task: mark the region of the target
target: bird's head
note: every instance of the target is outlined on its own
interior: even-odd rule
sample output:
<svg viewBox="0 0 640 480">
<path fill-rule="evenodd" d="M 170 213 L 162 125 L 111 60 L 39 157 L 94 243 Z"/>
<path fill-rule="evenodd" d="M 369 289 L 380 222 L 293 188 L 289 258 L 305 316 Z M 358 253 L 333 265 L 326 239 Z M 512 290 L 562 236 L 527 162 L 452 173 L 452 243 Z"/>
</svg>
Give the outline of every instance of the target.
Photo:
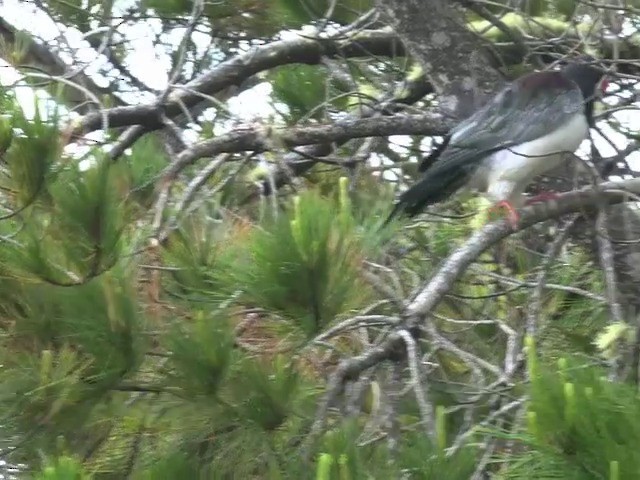
<svg viewBox="0 0 640 480">
<path fill-rule="evenodd" d="M 567 65 L 561 70 L 564 76 L 578 85 L 586 101 L 590 102 L 597 98 L 602 98 L 608 87 L 609 83 L 607 76 L 607 72 L 602 68 L 594 63 L 581 63 L 575 62 Z"/>
</svg>

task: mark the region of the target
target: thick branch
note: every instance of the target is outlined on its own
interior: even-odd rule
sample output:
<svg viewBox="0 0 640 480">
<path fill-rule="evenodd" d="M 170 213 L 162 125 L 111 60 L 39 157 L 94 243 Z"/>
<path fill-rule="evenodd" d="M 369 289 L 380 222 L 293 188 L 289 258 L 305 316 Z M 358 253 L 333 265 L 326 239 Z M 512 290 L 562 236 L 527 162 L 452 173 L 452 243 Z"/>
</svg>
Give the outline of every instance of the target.
<svg viewBox="0 0 640 480">
<path fill-rule="evenodd" d="M 171 177 L 190 164 L 200 158 L 226 152 L 227 153 L 248 151 L 259 152 L 277 148 L 319 144 L 340 143 L 356 138 L 396 135 L 442 135 L 448 131 L 451 123 L 431 114 L 429 115 L 399 115 L 345 120 L 332 125 L 325 125 L 275 129 L 261 128 L 240 129 L 199 143 L 183 151 L 168 169 L 168 176 Z"/>
<path fill-rule="evenodd" d="M 0 17 L 0 37 L 4 43 L 2 55 L 6 58 L 12 58 L 12 51 L 19 51 L 24 54 L 20 59 L 21 65 L 16 65 L 16 69 L 26 69 L 30 68 L 40 73 L 45 73 L 53 78 L 66 76 L 74 67 L 66 64 L 59 56 L 52 53 L 49 47 L 36 41 L 30 33 L 17 29 Z M 66 105 L 82 113 L 87 111 L 86 103 L 87 99 L 81 90 L 62 85 L 63 88 L 62 98 Z M 69 79 L 86 89 L 97 96 L 108 95 L 117 103 L 119 102 L 109 89 L 98 86 L 90 77 L 81 72 Z M 35 81 L 27 76 L 24 80 L 30 84 Z M 42 79 L 37 79 L 37 83 L 42 83 Z M 61 85 L 55 85 L 56 90 Z M 94 105 L 94 110 L 98 107 Z"/>
<path fill-rule="evenodd" d="M 468 29 L 461 15 L 450 0 L 378 0 L 377 5 L 408 49 L 421 65 L 439 95 L 444 108 L 458 118 L 465 118 L 483 103 L 487 95 L 495 92 L 504 82 L 496 70 L 492 68 L 484 50 L 478 47 L 477 37 Z"/>
<path fill-rule="evenodd" d="M 240 84 L 255 74 L 283 65 L 296 63 L 309 64 L 319 64 L 323 57 L 329 57 L 392 56 L 404 55 L 404 49 L 393 33 L 386 29 L 365 31 L 346 40 L 316 39 L 301 37 L 273 42 L 253 49 L 223 62 L 208 72 L 175 90 L 162 109 L 170 117 L 178 114 L 184 106 L 191 107 L 204 100 L 202 94 L 212 95 L 226 88 Z M 119 127 L 140 124 L 149 129 L 157 129 L 163 127 L 160 118 L 161 108 L 153 106 L 133 106 L 110 109 L 106 111 L 110 127 Z M 101 128 L 101 114 L 88 114 L 74 128 L 74 136 Z"/>
</svg>

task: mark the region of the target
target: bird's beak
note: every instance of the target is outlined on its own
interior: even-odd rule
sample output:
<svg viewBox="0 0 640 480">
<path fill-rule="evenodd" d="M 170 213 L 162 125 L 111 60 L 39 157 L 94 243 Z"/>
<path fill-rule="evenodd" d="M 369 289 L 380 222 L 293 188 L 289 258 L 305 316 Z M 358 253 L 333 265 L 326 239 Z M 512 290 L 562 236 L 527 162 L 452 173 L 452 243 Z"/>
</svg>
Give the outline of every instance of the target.
<svg viewBox="0 0 640 480">
<path fill-rule="evenodd" d="M 610 83 L 608 77 L 604 76 L 600 82 L 598 90 L 599 94 L 600 98 L 601 97 L 606 93 Z"/>
</svg>

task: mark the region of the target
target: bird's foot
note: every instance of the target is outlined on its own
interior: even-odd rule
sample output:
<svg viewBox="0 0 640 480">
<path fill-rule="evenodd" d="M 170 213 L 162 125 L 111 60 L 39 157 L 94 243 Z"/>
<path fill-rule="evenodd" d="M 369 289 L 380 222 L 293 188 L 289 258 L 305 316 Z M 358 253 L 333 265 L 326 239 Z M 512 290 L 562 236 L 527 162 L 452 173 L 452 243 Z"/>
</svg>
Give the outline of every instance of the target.
<svg viewBox="0 0 640 480">
<path fill-rule="evenodd" d="M 558 194 L 554 192 L 543 192 L 530 198 L 525 201 L 525 205 L 530 205 L 536 203 L 541 203 L 552 200 L 555 200 L 559 198 Z"/>
<path fill-rule="evenodd" d="M 501 207 L 507 210 L 507 219 L 513 230 L 517 230 L 518 225 L 519 221 L 519 215 L 517 211 L 511 204 L 511 203 L 505 200 L 502 200 L 490 208 L 490 211 L 494 211 L 500 209 Z"/>
</svg>

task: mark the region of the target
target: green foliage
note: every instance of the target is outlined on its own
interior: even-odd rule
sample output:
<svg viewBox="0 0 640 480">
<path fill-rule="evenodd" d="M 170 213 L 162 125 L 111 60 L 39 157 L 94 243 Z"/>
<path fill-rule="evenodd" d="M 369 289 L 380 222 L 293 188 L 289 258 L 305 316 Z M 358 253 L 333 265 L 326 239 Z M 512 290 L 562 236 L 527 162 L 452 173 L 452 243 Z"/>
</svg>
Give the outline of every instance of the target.
<svg viewBox="0 0 640 480">
<path fill-rule="evenodd" d="M 238 251 L 234 241 L 241 241 L 242 230 L 234 226 L 227 228 L 217 223 L 198 216 L 189 216 L 182 223 L 180 227 L 171 234 L 162 251 L 163 260 L 171 269 L 168 287 L 173 295 L 191 300 L 215 302 L 227 297 L 239 287 L 231 282 L 233 270 L 238 259 Z"/>
<path fill-rule="evenodd" d="M 199 312 L 191 326 L 176 326 L 170 340 L 172 373 L 169 378 L 177 385 L 190 395 L 203 395 L 216 396 L 221 384 L 228 372 L 233 353 L 234 341 L 233 333 L 228 324 L 222 319 L 206 316 L 203 312 Z"/>
<path fill-rule="evenodd" d="M 104 408 L 99 399 L 109 400 L 109 391 L 140 368 L 146 338 L 141 334 L 144 323 L 131 287 L 130 272 L 120 268 L 80 286 L 65 287 L 28 283 L 19 288 L 5 289 L 12 284 L 5 283 L 2 293 L 7 298 L 2 316 L 5 324 L 0 359 L 5 368 L 0 371 L 0 403 L 3 413 L 2 419 L 3 437 L 10 439 L 21 432 L 29 435 L 29 443 L 14 459 L 27 458 L 39 450 L 52 454 L 57 453 L 57 441 L 61 438 L 71 450 L 84 449 L 93 435 L 101 436 L 100 429 L 93 422 Z"/>
<path fill-rule="evenodd" d="M 214 29 L 229 32 L 246 32 L 256 37 L 269 37 L 282 30 L 296 28 L 309 24 L 323 18 L 330 11 L 329 20 L 345 25 L 357 19 L 360 15 L 373 7 L 373 0 L 341 0 L 334 2 L 327 0 L 235 0 L 233 1 L 211 2 L 205 4 L 204 14 Z M 154 13 L 166 18 L 190 14 L 193 5 L 185 0 L 140 0 L 138 7 L 141 11 L 150 10 L 149 14 Z M 334 8 L 330 9 L 332 3 Z"/>
<path fill-rule="evenodd" d="M 197 475 L 241 475 L 245 477 L 265 468 L 277 470 L 281 455 L 286 456 L 286 444 L 293 435 L 297 435 L 308 417 L 314 404 L 312 383 L 302 378 L 295 364 L 279 355 L 272 360 L 244 355 L 237 349 L 231 329 L 226 329 L 222 321 L 199 316 L 190 328 L 170 332 L 173 351 L 168 367 L 167 385 L 181 388 L 175 393 L 183 400 L 178 404 L 172 401 L 176 424 L 174 428 L 179 434 L 175 441 L 158 451 L 160 460 L 167 455 L 178 460 L 172 471 L 189 471 L 189 465 L 198 464 Z M 184 454 L 176 455 L 177 448 Z"/>
<path fill-rule="evenodd" d="M 302 24 L 307 23 L 320 18 L 325 18 L 341 24 L 347 24 L 355 20 L 360 15 L 374 6 L 372 0 L 338 0 L 336 3 L 329 0 L 275 0 L 273 3 L 289 14 Z M 327 18 L 327 12 L 332 12 Z M 333 4 L 333 9 L 329 9 Z"/>
<path fill-rule="evenodd" d="M 361 431 L 356 423 L 346 421 L 344 425 L 326 433 L 318 449 L 316 472 L 316 478 L 376 479 L 381 478 L 412 478 L 426 480 L 442 479 L 447 480 L 467 480 L 473 474 L 476 463 L 476 453 L 471 448 L 462 448 L 449 457 L 438 450 L 423 433 L 408 433 L 402 440 L 392 462 L 389 461 L 389 452 L 384 443 L 378 443 L 364 447 L 358 445 Z M 299 478 L 311 478 L 307 475 Z"/>
<path fill-rule="evenodd" d="M 154 200 L 155 186 L 160 174 L 167 164 L 166 155 L 162 150 L 156 137 L 151 134 L 147 134 L 135 143 L 127 160 L 129 168 L 127 186 L 130 191 L 131 198 L 145 209 L 151 208 Z"/>
<path fill-rule="evenodd" d="M 125 225 L 124 216 L 127 210 L 121 204 L 121 196 L 116 185 L 119 173 L 117 167 L 107 160 L 103 160 L 83 174 L 77 171 L 69 170 L 67 175 L 61 175 L 60 179 L 51 188 L 55 203 L 55 210 L 58 221 L 56 226 L 57 234 L 76 238 L 76 244 L 69 248 L 67 242 L 60 242 L 60 246 L 65 250 L 66 256 L 80 272 L 89 265 L 89 271 L 85 270 L 84 275 L 109 267 L 114 264 L 119 255 L 121 246 L 121 237 Z"/>
<path fill-rule="evenodd" d="M 234 274 L 239 285 L 243 286 L 245 301 L 250 304 L 257 304 L 281 315 L 297 325 L 307 338 L 315 336 L 339 315 L 357 307 L 366 299 L 370 292 L 361 275 L 362 261 L 367 253 L 373 251 L 375 230 L 371 225 L 357 225 L 348 205 L 336 206 L 336 202 L 321 197 L 313 191 L 304 193 L 294 201 L 294 206 L 273 220 L 268 220 L 264 228 L 255 228 L 247 241 L 246 250 L 242 255 L 245 261 L 237 266 Z"/>
<path fill-rule="evenodd" d="M 27 478 L 168 478 L 355 479 L 394 478 L 468 480 L 474 473 L 488 440 L 514 440 L 519 448 L 488 466 L 495 478 L 631 478 L 640 466 L 632 454 L 639 439 L 637 399 L 631 388 L 602 380 L 604 372 L 575 361 L 553 364 L 564 353 L 595 354 L 594 337 L 609 320 L 600 302 L 558 289 L 544 290 L 537 345 L 529 344 L 530 384 L 515 371 L 513 388 L 485 389 L 496 378 L 477 357 L 501 367 L 514 331 L 521 332 L 531 289 L 510 290 L 487 272 L 530 283 L 541 261 L 525 249 L 510 251 L 522 240 L 516 236 L 482 256 L 454 285 L 428 320 L 443 338 L 426 335 L 418 340 L 419 369 L 428 368 L 428 399 L 435 411 L 435 425 L 424 425 L 413 390 L 387 376 L 389 361 L 375 365 L 357 379 L 349 377 L 337 401 L 328 407 L 325 429 L 312 437 L 319 403 L 340 359 L 384 342 L 405 305 L 452 253 L 487 217 L 445 219 L 431 217 L 403 233 L 400 220 L 380 229 L 395 192 L 370 165 L 349 161 L 372 146 L 359 140 L 344 143 L 304 175 L 307 189 L 280 189 L 277 196 L 242 203 L 266 174 L 258 169 L 222 185 L 259 153 L 275 165 L 277 152 L 231 153 L 206 183 L 217 192 L 185 215 L 160 245 L 147 243 L 155 215 L 170 218 L 187 183 L 203 169 L 196 161 L 179 173 L 166 211 L 153 210 L 163 172 L 171 162 L 158 131 L 145 134 L 114 162 L 97 147 L 82 155 L 86 171 L 61 149 L 58 113 L 38 105 L 32 119 L 4 91 L 0 91 L 0 153 L 3 163 L 3 215 L 0 230 L 0 449 L 10 462 L 22 464 Z M 240 84 L 240 90 L 262 80 L 272 85 L 272 104 L 286 107 L 285 122 L 317 122 L 355 112 L 381 97 L 400 96 L 409 102 L 407 83 L 425 73 L 409 59 L 366 57 L 355 59 L 332 58 L 331 66 L 298 64 L 261 71 Z M 374 6 L 373 0 L 237 0 L 206 2 L 193 35 L 211 35 L 211 45 L 188 38 L 181 83 L 292 28 L 346 25 Z M 138 22 L 153 22 L 156 54 L 175 62 L 178 53 L 160 49 L 186 30 L 194 4 L 183 0 L 141 0 L 112 17 L 113 1 L 45 1 L 53 20 L 80 31 L 90 43 L 117 32 L 104 54 L 127 66 L 128 31 Z M 499 1 L 486 5 L 510 28 L 529 37 L 553 39 L 594 28 L 591 20 L 570 21 L 577 3 L 571 0 Z M 202 141 L 237 128 L 226 99 L 237 92 L 211 84 L 204 103 L 217 113 L 200 115 L 189 99 L 176 119 L 171 106 L 166 112 L 181 130 L 185 119 Z M 459 449 L 457 439 L 493 411 L 497 391 L 499 395 L 530 395 L 526 423 L 514 433 L 475 431 Z M 568 259 L 548 270 L 548 282 L 595 291 L 603 290 L 600 272 L 572 247 Z M 495 43 L 510 75 L 531 70 L 510 35 L 485 19 L 470 15 L 470 27 Z M 407 158 L 390 143 L 375 144 L 374 155 L 388 156 L 405 175 L 417 175 L 415 162 L 423 137 L 413 136 Z M 10 57 L 17 63 L 32 63 L 29 37 L 18 32 Z M 604 354 L 615 352 L 605 340 L 629 338 L 633 331 L 626 325 L 601 336 Z M 56 98 L 79 108 L 77 90 L 59 81 Z M 320 342 L 310 341 L 347 318 L 359 321 Z M 120 104 L 109 92 L 119 81 L 98 92 L 104 108 Z M 443 211 L 473 211 L 477 202 L 442 204 Z M 415 105 L 421 109 L 439 99 L 432 93 Z M 508 411 L 506 425 L 515 429 L 517 414 Z M 106 134 L 109 143 L 122 133 L 119 126 Z M 82 78 L 62 77 L 91 89 Z M 471 352 L 462 355 L 446 342 Z M 348 414 L 338 408 L 346 398 Z M 638 40 L 632 35 L 621 50 Z M 495 262 L 507 250 L 507 262 Z"/>
<path fill-rule="evenodd" d="M 285 116 L 289 124 L 311 119 L 320 120 L 326 116 L 327 110 L 345 112 L 356 111 L 367 105 L 371 105 L 382 93 L 367 77 L 359 65 L 355 65 L 350 68 L 353 84 L 349 81 L 345 81 L 339 76 L 330 75 L 326 67 L 313 65 L 296 64 L 281 66 L 270 71 L 267 76 L 273 90 L 272 96 L 276 101 L 285 105 L 288 111 Z"/>
<path fill-rule="evenodd" d="M 9 169 L 8 183 L 2 186 L 14 194 L 16 208 L 23 209 L 33 204 L 37 197 L 43 195 L 46 189 L 46 181 L 50 173 L 52 165 L 60 154 L 59 143 L 59 132 L 55 125 L 56 115 L 53 111 L 53 122 L 45 121 L 41 118 L 40 103 L 34 102 L 35 114 L 33 119 L 27 119 L 21 108 L 13 103 L 13 99 L 6 97 L 5 92 L 0 92 L 0 108 L 7 113 L 1 122 L 2 152 Z"/>
<path fill-rule="evenodd" d="M 635 338 L 635 331 L 630 325 L 621 322 L 619 323 L 613 323 L 607 326 L 598 336 L 593 342 L 603 357 L 608 360 L 613 360 L 627 348 L 632 344 Z"/>
<path fill-rule="evenodd" d="M 594 345 L 594 341 L 608 322 L 606 307 L 601 302 L 577 296 L 563 291 L 551 289 L 545 292 L 545 301 L 542 330 L 539 340 L 539 347 L 550 361 L 554 361 L 561 352 L 574 351 L 590 354 L 598 353 Z M 570 258 L 564 263 L 557 263 L 549 272 L 548 283 L 560 285 L 570 285 L 588 290 L 602 291 L 603 287 L 600 271 L 593 268 L 593 263 L 589 261 L 584 253 L 575 250 Z"/>
<path fill-rule="evenodd" d="M 109 15 L 113 5 L 113 0 L 90 0 L 86 1 L 78 0 L 53 0 L 48 3 L 54 14 L 58 15 L 64 22 L 68 22 L 76 25 L 81 31 L 86 32 L 91 28 L 90 23 L 92 12 L 95 16 L 102 15 Z"/>
<path fill-rule="evenodd" d="M 88 479 L 91 477 L 85 474 L 81 462 L 71 457 L 66 456 L 62 456 L 59 458 L 50 462 L 44 467 L 42 471 L 35 476 L 35 480 L 81 480 Z"/>
<path fill-rule="evenodd" d="M 144 0 L 140 3 L 142 8 L 149 8 L 154 10 L 161 15 L 169 15 L 184 14 L 189 12 L 191 8 L 191 3 L 187 0 Z"/>
<path fill-rule="evenodd" d="M 3 422 L 9 422 L 4 428 L 9 431 L 12 427 L 19 431 L 23 430 L 39 433 L 31 441 L 29 447 L 34 450 L 39 446 L 45 446 L 60 434 L 71 434 L 83 425 L 89 414 L 90 406 L 85 402 L 88 398 L 89 386 L 83 382 L 82 378 L 89 371 L 91 360 L 68 346 L 64 345 L 54 350 L 43 350 L 39 353 L 14 352 L 11 358 L 4 358 L 7 370 L 2 372 L 2 387 L 0 391 L 0 401 L 4 406 Z M 47 423 L 53 431 L 44 430 Z"/>
<path fill-rule="evenodd" d="M 291 28 L 297 28 L 323 17 L 331 2 L 325 0 L 317 1 L 299 0 L 233 0 L 235 1 L 211 2 L 205 4 L 204 13 L 208 20 L 215 29 L 230 32 L 248 32 L 257 37 L 266 37 L 271 36 L 284 29 Z M 140 9 L 150 9 L 165 18 L 188 14 L 192 8 L 192 4 L 185 0 L 141 0 Z M 330 18 L 335 21 L 348 23 L 352 21 L 361 13 L 372 6 L 371 0 L 340 0 L 334 10 L 334 15 Z"/>
<path fill-rule="evenodd" d="M 524 0 L 518 4 L 519 10 L 530 16 L 541 17 L 549 17 L 557 15 L 562 15 L 565 19 L 569 19 L 574 12 L 579 4 L 577 0 Z M 504 14 L 509 11 L 511 6 L 507 0 L 499 0 L 487 4 L 486 8 L 494 14 Z"/>
<path fill-rule="evenodd" d="M 321 67 L 305 65 L 293 65 L 291 66 L 283 66 L 273 70 L 269 75 L 273 91 L 274 98 L 286 105 L 289 111 L 289 121 L 295 123 L 303 117 L 308 117 L 310 111 L 315 110 L 315 114 L 310 118 L 318 118 L 322 116 L 322 108 L 315 109 L 324 101 L 327 87 L 326 83 L 327 79 L 326 71 Z"/>
<path fill-rule="evenodd" d="M 59 285 L 68 285 L 80 283 L 99 274 L 113 266 L 120 256 L 127 212 L 117 187 L 119 167 L 106 160 L 85 172 L 80 172 L 76 166 L 71 166 L 58 174 L 56 180 L 48 185 L 51 198 L 44 211 L 35 212 L 24 230 L 23 237 L 24 245 L 13 244 L 0 251 L 0 257 L 4 258 L 7 265 L 16 275 L 31 276 Z"/>
<path fill-rule="evenodd" d="M 240 419 L 248 420 L 267 432 L 275 429 L 281 426 L 289 416 L 296 413 L 296 402 L 301 379 L 293 364 L 286 361 L 284 357 L 277 357 L 274 361 L 266 364 L 262 361 L 248 358 L 236 366 L 237 370 L 235 377 L 230 386 L 233 392 L 233 397 L 240 402 L 237 408 L 236 413 Z"/>
<path fill-rule="evenodd" d="M 633 386 L 607 381 L 605 371 L 598 367 L 586 367 L 581 361 L 573 359 L 561 359 L 555 368 L 541 365 L 532 369 L 528 429 L 511 437 L 527 446 L 525 451 L 507 459 L 507 467 L 500 479 L 525 478 L 557 478 L 581 480 L 607 478 L 614 472 L 614 477 L 625 479 L 637 478 L 637 473 L 640 469 L 640 461 L 633 448 L 640 439 L 640 401 Z"/>
<path fill-rule="evenodd" d="M 197 463 L 192 460 L 185 452 L 167 452 L 167 454 L 161 457 L 149 468 L 142 472 L 139 476 L 140 480 L 162 480 L 185 479 L 193 479 L 200 478 L 200 472 Z"/>
</svg>

